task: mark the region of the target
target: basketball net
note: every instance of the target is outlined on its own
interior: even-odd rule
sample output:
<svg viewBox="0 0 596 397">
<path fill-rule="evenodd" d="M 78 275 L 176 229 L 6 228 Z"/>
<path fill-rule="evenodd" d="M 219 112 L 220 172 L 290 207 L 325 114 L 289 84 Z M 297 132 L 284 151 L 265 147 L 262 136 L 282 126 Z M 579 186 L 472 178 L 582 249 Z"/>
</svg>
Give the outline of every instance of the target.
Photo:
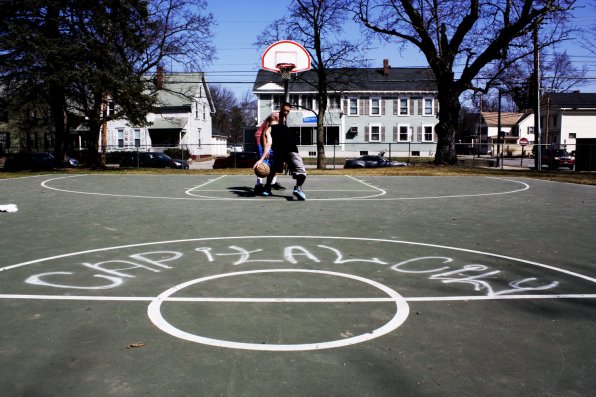
<svg viewBox="0 0 596 397">
<path fill-rule="evenodd" d="M 281 63 L 276 65 L 281 75 L 282 79 L 290 80 L 292 71 L 295 67 L 295 64 L 291 63 Z"/>
</svg>

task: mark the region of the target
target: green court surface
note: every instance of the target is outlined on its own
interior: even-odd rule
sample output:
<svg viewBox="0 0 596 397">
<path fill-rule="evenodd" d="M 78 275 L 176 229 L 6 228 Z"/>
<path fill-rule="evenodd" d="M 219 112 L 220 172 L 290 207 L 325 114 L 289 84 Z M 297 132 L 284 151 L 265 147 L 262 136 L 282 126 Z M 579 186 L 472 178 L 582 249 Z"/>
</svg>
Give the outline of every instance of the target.
<svg viewBox="0 0 596 397">
<path fill-rule="evenodd" d="M 596 187 L 510 177 L 310 176 L 304 186 L 307 201 L 293 199 L 291 178 L 282 175 L 280 182 L 288 188 L 269 197 L 253 196 L 254 177 L 242 175 L 53 175 L 0 179 L 0 205 L 16 204 L 17 212 L 0 212 L 0 318 L 0 391 L 2 396 L 277 396 L 592 396 L 596 387 L 596 222 Z"/>
</svg>

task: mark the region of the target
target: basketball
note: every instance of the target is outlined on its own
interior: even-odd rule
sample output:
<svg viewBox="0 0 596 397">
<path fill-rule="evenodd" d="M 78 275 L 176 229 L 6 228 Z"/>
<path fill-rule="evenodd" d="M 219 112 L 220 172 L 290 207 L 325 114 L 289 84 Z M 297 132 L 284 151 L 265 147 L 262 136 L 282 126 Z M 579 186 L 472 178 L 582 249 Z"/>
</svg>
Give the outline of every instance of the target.
<svg viewBox="0 0 596 397">
<path fill-rule="evenodd" d="M 257 177 L 266 177 L 270 172 L 270 167 L 265 163 L 260 163 L 255 169 L 254 167 L 254 171 Z"/>
</svg>

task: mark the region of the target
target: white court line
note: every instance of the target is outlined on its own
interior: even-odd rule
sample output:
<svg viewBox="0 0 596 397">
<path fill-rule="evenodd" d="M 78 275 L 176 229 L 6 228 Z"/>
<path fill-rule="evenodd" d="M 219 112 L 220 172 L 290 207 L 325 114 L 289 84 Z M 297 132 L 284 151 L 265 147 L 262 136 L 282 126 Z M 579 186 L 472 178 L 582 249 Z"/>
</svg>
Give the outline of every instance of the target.
<svg viewBox="0 0 596 397">
<path fill-rule="evenodd" d="M 225 177 L 227 175 L 222 175 L 221 177 L 210 180 L 202 184 L 186 190 L 185 193 L 185 194 L 190 195 L 192 196 L 191 192 L 196 189 L 198 189 L 202 187 L 212 183 L 221 179 Z"/>
<path fill-rule="evenodd" d="M 376 187 L 363 181 L 348 175 L 343 175 L 354 180 L 380 193 L 366 196 L 354 197 L 312 198 L 308 198 L 307 201 L 356 201 L 360 200 L 371 201 L 389 201 L 412 200 L 442 199 L 449 198 L 492 196 L 510 194 L 521 192 L 530 189 L 529 185 L 520 181 L 494 177 L 484 177 L 488 179 L 493 179 L 521 184 L 522 188 L 501 192 L 480 193 L 436 196 L 406 197 L 378 197 L 388 194 L 385 190 Z M 117 194 L 77 191 L 52 187 L 47 184 L 58 179 L 75 178 L 81 176 L 88 176 L 92 174 L 82 174 L 80 175 L 63 176 L 49 179 L 42 182 L 41 186 L 51 190 L 77 194 L 93 195 L 109 197 L 148 198 L 149 199 L 210 201 L 233 200 L 253 201 L 266 202 L 264 201 L 278 202 L 278 201 L 261 197 L 248 198 L 248 197 L 239 198 L 235 197 L 217 197 L 194 194 L 193 191 L 203 186 L 207 185 L 229 175 L 224 175 L 218 178 L 213 179 L 201 185 L 186 190 L 184 193 L 192 197 L 149 196 L 145 195 Z M 313 192 L 337 192 L 345 190 L 310 190 Z M 200 190 L 208 192 L 230 192 L 234 190 Z M 274 197 L 291 197 L 279 194 Z M 309 190 L 305 189 L 308 195 Z M 368 190 L 361 190 L 365 192 Z"/>
<path fill-rule="evenodd" d="M 402 244 L 422 247 L 426 247 L 443 249 L 481 255 L 523 263 L 576 277 L 596 283 L 596 278 L 595 278 L 557 267 L 541 263 L 519 258 L 477 250 L 427 243 L 375 238 L 349 237 L 327 236 L 306 236 L 299 235 L 295 236 L 267 236 L 268 239 L 304 239 L 311 240 L 324 239 L 354 241 L 368 241 L 395 244 Z M 162 244 L 166 244 L 185 243 L 199 241 L 213 241 L 247 239 L 262 239 L 264 236 L 246 235 L 245 236 L 211 237 L 183 239 L 150 242 L 100 248 L 62 254 L 33 260 L 11 265 L 0 267 L 0 272 L 47 261 L 91 253 L 104 252 L 127 248 L 140 247 Z"/>
<path fill-rule="evenodd" d="M 155 199 L 178 200 L 198 200 L 193 198 L 183 197 L 177 197 L 155 196 L 136 195 L 124 194 L 118 194 L 91 192 L 86 192 L 63 189 L 52 187 L 46 183 L 56 180 L 70 178 L 75 178 L 81 176 L 88 176 L 92 174 L 82 174 L 80 175 L 76 175 L 59 177 L 46 180 L 41 183 L 41 186 L 50 190 L 51 190 L 69 193 L 89 195 L 105 196 L 110 197 L 116 197 L 139 198 Z"/>
<path fill-rule="evenodd" d="M 27 176 L 22 177 L 6 178 L 0 178 L 0 181 L 17 180 L 34 178 L 41 177 L 46 177 L 52 175 L 50 174 L 43 174 L 39 175 Z"/>
<path fill-rule="evenodd" d="M 390 297 L 378 298 L 360 298 L 356 297 L 340 298 L 248 298 L 233 297 L 227 298 L 203 297 L 168 297 L 163 301 L 176 302 L 239 303 L 374 303 L 395 302 L 399 300 Z M 403 300 L 410 302 L 436 302 L 469 301 L 524 300 L 545 299 L 596 299 L 596 294 L 555 294 L 533 295 L 526 294 L 518 295 L 513 295 L 493 296 L 450 296 L 428 297 L 403 297 Z M 31 300 L 88 301 L 133 302 L 149 302 L 155 300 L 156 297 L 91 296 L 59 295 L 4 294 L 3 294 L 0 294 L 0 299 Z"/>
</svg>

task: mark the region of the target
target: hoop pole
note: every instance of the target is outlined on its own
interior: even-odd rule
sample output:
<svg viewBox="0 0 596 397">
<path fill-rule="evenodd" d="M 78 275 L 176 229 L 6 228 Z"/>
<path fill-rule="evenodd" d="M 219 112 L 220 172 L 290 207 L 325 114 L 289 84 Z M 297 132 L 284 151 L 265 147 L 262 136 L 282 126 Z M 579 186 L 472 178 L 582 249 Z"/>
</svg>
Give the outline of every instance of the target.
<svg viewBox="0 0 596 397">
<path fill-rule="evenodd" d="M 284 79 L 284 92 L 285 102 L 290 102 L 289 85 L 289 79 Z"/>
</svg>

